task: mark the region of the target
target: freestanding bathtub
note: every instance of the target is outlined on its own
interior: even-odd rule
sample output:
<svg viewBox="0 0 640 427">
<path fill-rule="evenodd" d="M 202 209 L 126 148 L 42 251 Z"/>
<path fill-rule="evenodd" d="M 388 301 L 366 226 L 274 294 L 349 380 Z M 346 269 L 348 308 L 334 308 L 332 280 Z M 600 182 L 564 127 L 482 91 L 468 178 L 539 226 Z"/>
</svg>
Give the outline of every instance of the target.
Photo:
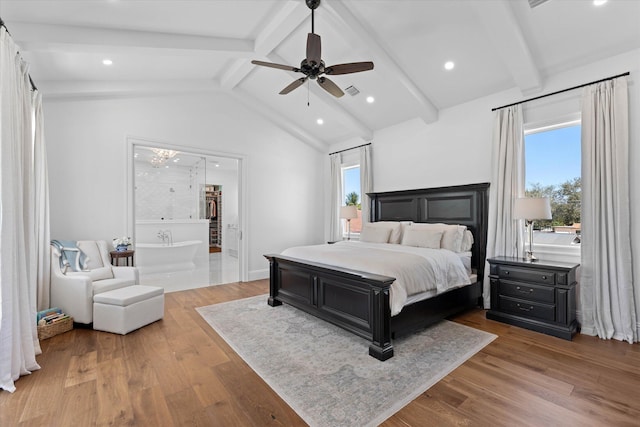
<svg viewBox="0 0 640 427">
<path fill-rule="evenodd" d="M 195 258 L 198 248 L 203 242 L 199 240 L 192 240 L 190 241 L 174 242 L 173 244 L 153 243 L 137 243 L 135 246 L 135 263 L 141 273 L 148 273 L 183 270 L 195 268 Z"/>
</svg>

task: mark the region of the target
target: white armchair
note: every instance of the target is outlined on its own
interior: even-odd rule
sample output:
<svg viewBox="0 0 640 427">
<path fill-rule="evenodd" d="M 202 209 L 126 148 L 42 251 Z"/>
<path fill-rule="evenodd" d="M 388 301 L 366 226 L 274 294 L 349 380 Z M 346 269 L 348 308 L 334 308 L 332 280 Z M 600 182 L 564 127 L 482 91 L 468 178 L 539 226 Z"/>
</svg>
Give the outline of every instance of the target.
<svg viewBox="0 0 640 427">
<path fill-rule="evenodd" d="M 106 241 L 78 241 L 77 246 L 87 257 L 87 271 L 69 271 L 63 272 L 60 265 L 60 251 L 55 247 L 51 245 L 51 306 L 60 308 L 74 318 L 74 322 L 88 324 L 93 323 L 93 295 L 132 285 L 137 285 L 139 281 L 138 269 L 134 267 L 116 267 L 111 265 L 108 247 Z"/>
</svg>

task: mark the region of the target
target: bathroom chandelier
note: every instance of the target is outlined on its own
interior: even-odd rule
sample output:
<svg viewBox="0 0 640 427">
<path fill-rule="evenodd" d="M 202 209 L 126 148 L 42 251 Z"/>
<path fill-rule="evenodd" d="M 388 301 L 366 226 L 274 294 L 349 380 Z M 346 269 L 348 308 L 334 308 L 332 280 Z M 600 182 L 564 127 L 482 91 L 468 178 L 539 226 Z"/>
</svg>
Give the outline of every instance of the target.
<svg viewBox="0 0 640 427">
<path fill-rule="evenodd" d="M 150 159 L 150 163 L 151 163 L 153 167 L 159 167 L 164 164 L 170 159 L 176 156 L 180 152 L 178 151 L 165 149 L 153 148 L 151 149 L 154 153 L 154 156 Z"/>
</svg>

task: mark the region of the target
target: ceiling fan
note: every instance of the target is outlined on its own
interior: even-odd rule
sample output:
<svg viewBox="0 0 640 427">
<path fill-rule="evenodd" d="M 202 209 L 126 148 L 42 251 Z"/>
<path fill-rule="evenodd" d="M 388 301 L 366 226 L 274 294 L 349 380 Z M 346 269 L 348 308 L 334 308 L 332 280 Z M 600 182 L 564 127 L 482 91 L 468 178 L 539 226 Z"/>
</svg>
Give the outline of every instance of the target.
<svg viewBox="0 0 640 427">
<path fill-rule="evenodd" d="M 338 64 L 327 67 L 321 57 L 321 36 L 314 33 L 314 11 L 320 4 L 321 0 L 305 0 L 307 6 L 311 9 L 312 27 L 311 33 L 308 33 L 306 53 L 306 58 L 301 61 L 300 68 L 296 67 L 255 60 L 251 60 L 252 64 L 296 72 L 304 74 L 304 77 L 297 79 L 280 91 L 279 94 L 284 95 L 289 93 L 303 84 L 309 79 L 316 80 L 322 88 L 335 97 L 340 97 L 345 94 L 335 83 L 323 75 L 335 75 L 355 73 L 374 69 L 373 61 Z"/>
</svg>

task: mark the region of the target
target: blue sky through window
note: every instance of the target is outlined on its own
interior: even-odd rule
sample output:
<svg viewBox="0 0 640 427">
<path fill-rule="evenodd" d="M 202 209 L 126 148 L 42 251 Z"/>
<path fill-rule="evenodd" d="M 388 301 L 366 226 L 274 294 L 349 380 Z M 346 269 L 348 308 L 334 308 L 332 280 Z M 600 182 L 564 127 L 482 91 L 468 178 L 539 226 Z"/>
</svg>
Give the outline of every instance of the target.
<svg viewBox="0 0 640 427">
<path fill-rule="evenodd" d="M 558 186 L 565 182 L 581 176 L 581 125 L 571 126 L 529 134 L 525 136 L 526 181 L 525 185 L 528 190 L 532 185 L 537 183 L 543 186 L 553 185 Z"/>
<path fill-rule="evenodd" d="M 345 198 L 348 193 L 355 192 L 360 196 L 360 170 L 359 166 L 357 167 L 347 168 L 343 170 L 344 182 L 344 192 Z M 359 203 L 362 203 L 361 197 L 359 197 Z"/>
</svg>

